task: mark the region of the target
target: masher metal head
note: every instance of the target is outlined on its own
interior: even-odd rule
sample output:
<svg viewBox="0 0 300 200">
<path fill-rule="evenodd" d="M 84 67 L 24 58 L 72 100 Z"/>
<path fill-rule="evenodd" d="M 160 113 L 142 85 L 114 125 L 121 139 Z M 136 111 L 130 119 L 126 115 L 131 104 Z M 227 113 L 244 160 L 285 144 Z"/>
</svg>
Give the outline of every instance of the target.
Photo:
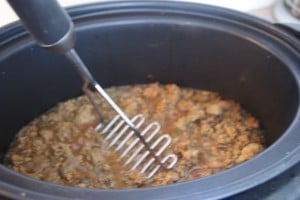
<svg viewBox="0 0 300 200">
<path fill-rule="evenodd" d="M 160 125 L 158 122 L 153 122 L 140 131 L 139 128 L 144 124 L 145 118 L 139 114 L 134 117 L 130 120 L 127 116 L 105 91 L 95 80 L 88 70 L 87 68 L 75 51 L 72 49 L 64 55 L 73 63 L 73 65 L 84 80 L 83 90 L 99 115 L 101 121 L 95 129 L 101 134 L 107 134 L 105 139 L 110 141 L 109 146 L 116 145 L 115 151 L 120 153 L 120 158 L 127 157 L 124 165 L 132 164 L 131 170 L 139 170 L 141 173 L 146 174 L 147 179 L 151 178 L 161 167 L 167 170 L 173 168 L 177 161 L 177 156 L 174 154 L 168 154 L 161 157 L 166 149 L 171 143 L 171 138 L 169 135 L 165 134 L 158 137 L 154 137 L 159 133 Z M 112 119 L 108 123 L 104 124 L 105 120 L 100 110 L 96 104 L 94 98 L 88 86 L 92 86 L 99 95 L 104 98 L 109 105 L 117 112 L 117 115 Z M 131 139 L 135 136 L 134 140 Z"/>
<path fill-rule="evenodd" d="M 167 169 L 172 169 L 177 161 L 177 156 L 174 154 L 164 154 L 166 149 L 170 145 L 172 140 L 170 136 L 166 134 L 156 137 L 160 130 L 160 124 L 157 122 L 153 122 L 147 125 L 139 134 L 143 137 L 147 136 L 144 141 L 148 144 L 152 143 L 151 144 L 148 150 L 143 143 L 140 143 L 139 138 L 134 138 L 135 134 L 134 132 L 123 119 L 121 119 L 120 115 L 116 115 L 105 127 L 101 122 L 96 128 L 96 131 L 107 136 L 104 139 L 109 141 L 108 147 L 114 148 L 114 151 L 120 153 L 120 158 L 128 157 L 123 165 L 131 165 L 130 170 L 139 170 L 140 173 L 145 174 L 147 180 L 148 179 L 152 178 L 155 174 L 162 166 Z M 139 114 L 130 119 L 137 129 L 143 125 L 145 121 L 145 116 Z M 151 156 L 151 150 L 156 157 L 160 158 L 159 163 L 155 162 L 155 157 Z"/>
</svg>

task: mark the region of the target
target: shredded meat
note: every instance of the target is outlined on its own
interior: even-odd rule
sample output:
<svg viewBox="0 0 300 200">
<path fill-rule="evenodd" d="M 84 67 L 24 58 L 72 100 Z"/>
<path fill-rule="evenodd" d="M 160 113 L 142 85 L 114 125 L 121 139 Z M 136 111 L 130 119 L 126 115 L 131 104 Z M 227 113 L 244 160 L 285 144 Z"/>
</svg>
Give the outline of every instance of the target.
<svg viewBox="0 0 300 200">
<path fill-rule="evenodd" d="M 150 180 L 145 181 L 145 176 L 137 171 L 129 171 L 118 158 L 118 154 L 107 148 L 107 143 L 99 133 L 94 130 L 99 122 L 99 117 L 85 95 L 59 104 L 54 110 L 39 117 L 23 128 L 17 136 L 7 154 L 6 164 L 17 172 L 42 180 L 60 184 L 85 188 L 124 188 L 158 186 L 207 176 L 232 167 L 253 157 L 264 150 L 263 132 L 257 120 L 233 101 L 222 99 L 217 93 L 206 91 L 184 88 L 180 88 L 174 84 L 161 85 L 154 83 L 147 85 L 139 85 L 110 88 L 106 90 L 122 109 L 131 117 L 139 113 L 143 114 L 149 122 L 156 121 L 161 124 L 161 133 L 167 133 L 173 138 L 171 147 L 169 151 L 173 151 L 179 158 L 178 162 L 172 170 L 165 171 L 161 170 Z M 115 114 L 104 100 L 95 96 L 98 105 L 106 119 L 111 119 Z"/>
</svg>

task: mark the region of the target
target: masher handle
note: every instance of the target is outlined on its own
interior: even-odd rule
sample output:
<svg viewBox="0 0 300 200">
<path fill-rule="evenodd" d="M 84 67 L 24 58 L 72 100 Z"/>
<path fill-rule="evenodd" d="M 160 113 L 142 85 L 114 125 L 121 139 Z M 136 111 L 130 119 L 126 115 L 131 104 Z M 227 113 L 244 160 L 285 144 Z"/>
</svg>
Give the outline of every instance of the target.
<svg viewBox="0 0 300 200">
<path fill-rule="evenodd" d="M 59 4 L 56 0 L 8 0 L 8 2 L 19 17 L 22 22 L 26 28 L 31 34 L 40 46 L 44 47 L 56 53 L 64 53 L 68 51 L 73 48 L 75 41 L 75 36 L 73 30 L 73 23 L 69 16 L 66 12 Z"/>
</svg>

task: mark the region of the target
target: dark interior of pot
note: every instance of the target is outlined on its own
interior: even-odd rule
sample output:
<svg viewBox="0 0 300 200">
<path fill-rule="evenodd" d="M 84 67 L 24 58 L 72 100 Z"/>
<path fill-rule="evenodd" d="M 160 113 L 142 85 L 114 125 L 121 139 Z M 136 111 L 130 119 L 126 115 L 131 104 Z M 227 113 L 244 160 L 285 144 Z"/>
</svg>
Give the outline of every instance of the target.
<svg viewBox="0 0 300 200">
<path fill-rule="evenodd" d="M 298 87 L 294 77 L 285 60 L 284 51 L 273 51 L 274 44 L 270 41 L 265 40 L 264 36 L 254 35 L 246 31 L 235 32 L 234 28 L 218 26 L 213 27 L 199 21 L 185 23 L 184 19 L 144 20 L 132 20 L 124 18 L 118 23 L 112 23 L 108 21 L 78 24 L 76 49 L 101 85 L 105 87 L 111 86 L 153 82 L 168 83 L 175 83 L 181 86 L 210 90 L 218 92 L 226 98 L 234 99 L 259 119 L 265 131 L 266 142 L 268 146 L 274 143 L 284 132 L 292 122 L 298 106 Z M 0 149 L 1 161 L 10 143 L 20 128 L 37 116 L 55 106 L 59 102 L 77 96 L 81 94 L 81 80 L 63 56 L 54 56 L 34 44 L 25 37 L 3 51 L 0 59 L 0 89 L 1 93 L 0 116 L 1 124 L 0 133 Z"/>
</svg>

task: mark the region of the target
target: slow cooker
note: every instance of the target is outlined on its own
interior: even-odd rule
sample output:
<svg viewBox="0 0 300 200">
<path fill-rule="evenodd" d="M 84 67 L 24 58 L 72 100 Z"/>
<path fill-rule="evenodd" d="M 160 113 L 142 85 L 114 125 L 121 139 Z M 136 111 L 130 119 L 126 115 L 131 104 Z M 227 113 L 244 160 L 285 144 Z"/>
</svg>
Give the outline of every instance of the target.
<svg viewBox="0 0 300 200">
<path fill-rule="evenodd" d="M 72 8 L 68 10 L 76 25 L 77 42 L 75 47 L 100 84 L 106 87 L 150 82 L 175 83 L 181 86 L 209 90 L 219 92 L 224 97 L 234 99 L 258 118 L 264 128 L 267 148 L 254 158 L 228 170 L 203 178 L 160 187 L 105 190 L 76 188 L 53 184 L 33 179 L 19 174 L 0 164 L 0 196 L 13 199 L 136 199 L 219 199 L 223 198 L 238 199 L 288 198 L 293 199 L 299 198 L 299 177 L 300 143 L 299 95 L 300 89 L 300 44 L 297 31 L 284 28 L 242 13 L 222 8 L 190 3 L 163 1 L 120 1 L 85 5 Z M 1 97 L 0 112 L 0 156 L 2 161 L 11 141 L 21 127 L 59 102 L 81 94 L 81 80 L 63 56 L 56 56 L 39 47 L 19 23 L 15 23 L 0 29 L 0 93 Z"/>
</svg>

